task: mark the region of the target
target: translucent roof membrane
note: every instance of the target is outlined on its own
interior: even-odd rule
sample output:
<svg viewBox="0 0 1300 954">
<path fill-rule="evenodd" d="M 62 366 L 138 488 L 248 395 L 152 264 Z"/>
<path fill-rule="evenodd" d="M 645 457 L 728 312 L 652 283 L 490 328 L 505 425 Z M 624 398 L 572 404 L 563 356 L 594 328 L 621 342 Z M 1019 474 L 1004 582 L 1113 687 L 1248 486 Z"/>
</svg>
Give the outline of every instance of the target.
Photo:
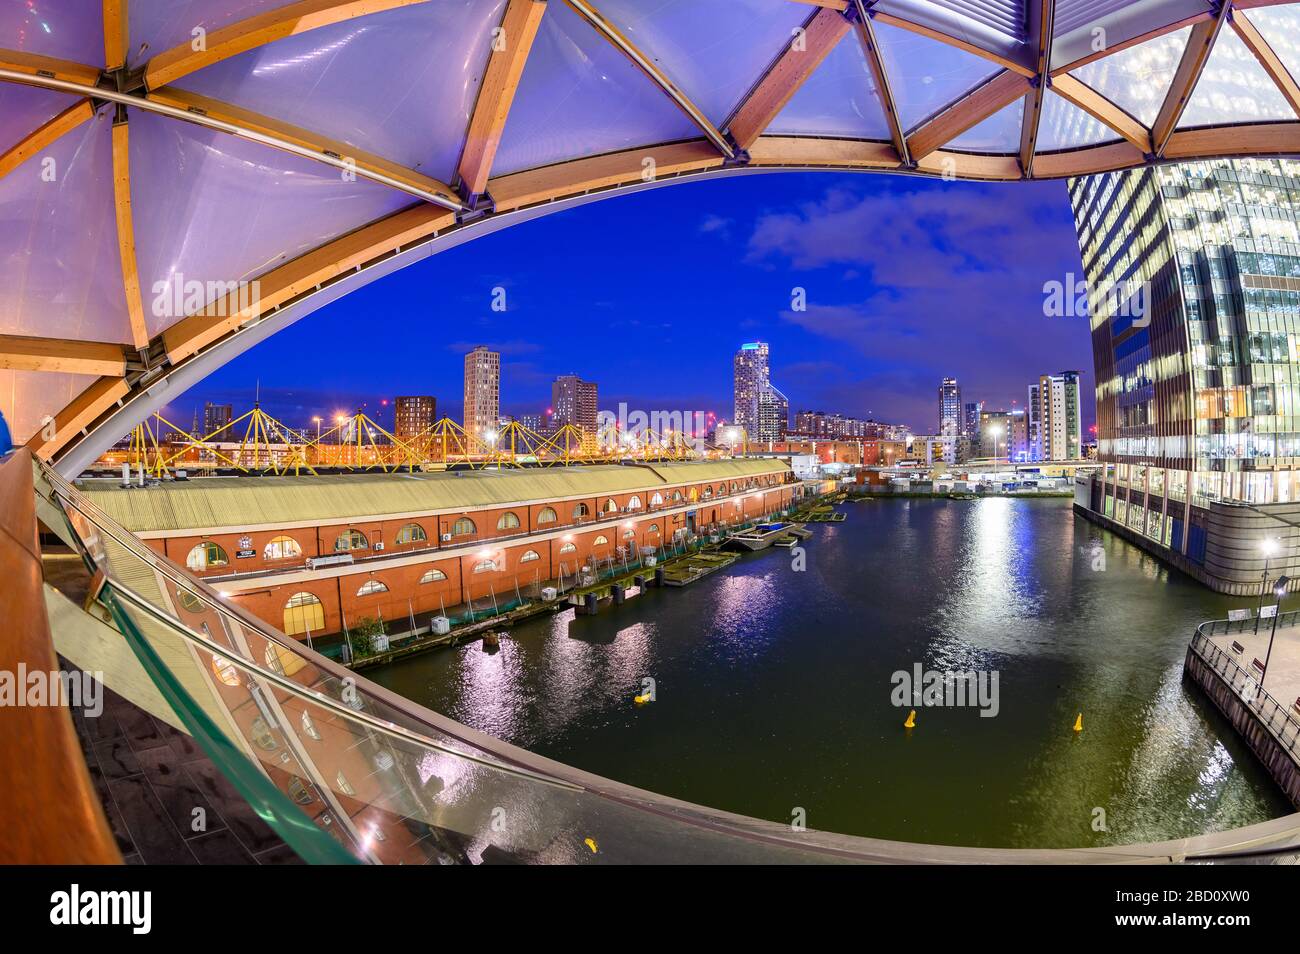
<svg viewBox="0 0 1300 954">
<path fill-rule="evenodd" d="M 1207 0 L 1056 0 L 1054 20 L 1053 64 L 1063 66 L 1093 55 L 1100 49 L 1111 49 L 1191 17 L 1211 13 L 1214 5 Z"/>
<path fill-rule="evenodd" d="M 498 175 L 568 159 L 700 136 L 699 128 L 643 73 L 564 3 L 548 4 L 505 126 L 493 170 Z"/>
<path fill-rule="evenodd" d="M 1220 32 L 1197 84 L 1179 121 L 1179 128 L 1226 123 L 1238 123 L 1297 118 L 1277 87 L 1245 44 L 1230 27 L 1224 27 Z"/>
<path fill-rule="evenodd" d="M 70 339 L 125 342 L 130 340 L 116 239 L 116 223 L 112 184 L 111 110 L 103 109 L 90 121 L 62 137 L 0 179 L 0 268 L 0 309 L 5 333 Z"/>
<path fill-rule="evenodd" d="M 157 54 L 183 43 L 191 43 L 195 36 L 194 31 L 199 28 L 208 33 L 235 22 L 285 6 L 298 0 L 143 0 L 135 0 L 128 5 L 130 45 L 128 52 L 128 66 L 138 66 Z M 73 0 L 86 5 L 91 0 Z"/>
<path fill-rule="evenodd" d="M 999 67 L 974 55 L 912 32 L 883 24 L 875 24 L 875 31 L 882 59 L 890 79 L 900 120 L 908 131 L 948 105 L 998 72 Z"/>
<path fill-rule="evenodd" d="M 1283 63 L 1292 77 L 1300 81 L 1300 6 L 1278 6 L 1252 9 L 1243 13 L 1258 30 Z"/>
<path fill-rule="evenodd" d="M 15 443 L 25 443 L 41 428 L 47 417 L 51 418 L 96 380 L 95 376 L 80 375 L 59 372 L 0 370 L 0 405 Z"/>
<path fill-rule="evenodd" d="M 1023 0 L 879 0 L 873 8 L 970 43 L 980 48 L 1014 59 L 1019 59 L 1028 55 L 1024 44 L 1026 22 Z"/>
<path fill-rule="evenodd" d="M 159 333 L 181 316 L 175 307 L 175 284 L 247 281 L 362 224 L 388 215 L 416 201 L 403 192 L 359 178 L 346 182 L 343 171 L 206 128 L 134 110 L 130 111 L 132 199 L 139 273 L 150 335 Z"/>
<path fill-rule="evenodd" d="M 768 132 L 774 134 L 829 136 L 888 140 L 890 133 L 881 98 L 856 31 L 850 31 L 835 46 L 818 69 L 795 94 L 769 126 Z"/>
<path fill-rule="evenodd" d="M 952 140 L 946 148 L 976 152 L 999 153 L 1018 152 L 1024 111 L 1024 99 L 1020 98 L 987 118 Z"/>
<path fill-rule="evenodd" d="M 454 174 L 489 52 L 492 29 L 500 23 L 506 0 L 442 0 L 358 17 L 271 43 L 201 70 L 178 81 L 177 86 L 272 117 L 346 143 L 446 182 Z"/>
<path fill-rule="evenodd" d="M 1039 123 L 1036 151 L 1041 152 L 1095 145 L 1120 139 L 1117 133 L 1090 115 L 1049 90 L 1043 102 Z"/>
<path fill-rule="evenodd" d="M 104 46 L 101 4 L 87 0 L 6 0 L 0 6 L 0 48 L 13 49 L 86 64 L 99 65 L 104 62 Z"/>
<path fill-rule="evenodd" d="M 656 0 L 596 0 L 595 7 L 693 101 L 715 126 L 722 126 L 757 79 L 791 41 L 794 33 L 816 10 L 797 3 L 774 3 L 769 0 Z"/>
<path fill-rule="evenodd" d="M 0 83 L 0 153 L 13 147 L 51 119 L 77 102 L 78 97 L 58 92 L 14 84 Z"/>
<path fill-rule="evenodd" d="M 1070 73 L 1149 127 L 1155 123 L 1189 38 L 1192 26 L 1180 30 L 1114 54 L 1076 69 Z"/>
</svg>

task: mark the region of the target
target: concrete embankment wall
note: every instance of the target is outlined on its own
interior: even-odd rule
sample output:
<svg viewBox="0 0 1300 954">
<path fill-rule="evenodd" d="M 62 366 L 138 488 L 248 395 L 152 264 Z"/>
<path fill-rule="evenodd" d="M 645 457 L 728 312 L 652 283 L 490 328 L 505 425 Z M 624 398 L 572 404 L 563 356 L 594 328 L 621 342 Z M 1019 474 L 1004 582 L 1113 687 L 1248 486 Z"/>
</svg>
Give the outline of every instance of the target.
<svg viewBox="0 0 1300 954">
<path fill-rule="evenodd" d="M 1300 767 L 1288 750 L 1281 745 L 1253 710 L 1249 708 L 1232 689 L 1190 646 L 1185 663 L 1185 675 L 1203 691 L 1230 722 L 1295 806 L 1300 809 Z"/>
</svg>

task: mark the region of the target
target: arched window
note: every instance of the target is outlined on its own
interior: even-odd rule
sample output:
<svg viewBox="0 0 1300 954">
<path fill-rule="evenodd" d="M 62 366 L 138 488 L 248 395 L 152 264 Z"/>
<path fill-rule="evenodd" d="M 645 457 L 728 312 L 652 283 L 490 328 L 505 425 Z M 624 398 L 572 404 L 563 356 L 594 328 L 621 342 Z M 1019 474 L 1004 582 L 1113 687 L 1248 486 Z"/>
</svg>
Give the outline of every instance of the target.
<svg viewBox="0 0 1300 954">
<path fill-rule="evenodd" d="M 472 571 L 475 574 L 487 572 L 494 572 L 498 570 L 497 564 L 492 560 L 484 560 L 475 564 Z"/>
<path fill-rule="evenodd" d="M 240 686 L 240 678 L 238 668 L 228 659 L 215 653 L 212 657 L 212 667 L 215 674 L 225 685 L 235 687 Z"/>
<path fill-rule="evenodd" d="M 652 495 L 650 499 L 650 506 L 658 506 L 663 504 L 663 496 L 657 492 Z"/>
<path fill-rule="evenodd" d="M 296 559 L 302 556 L 301 547 L 295 539 L 289 536 L 281 535 L 273 538 L 265 545 L 263 556 L 265 560 L 273 560 Z"/>
<path fill-rule="evenodd" d="M 647 534 L 658 534 L 660 529 L 658 523 L 652 523 L 647 529 Z"/>
<path fill-rule="evenodd" d="M 317 596 L 309 592 L 300 592 L 292 595 L 285 605 L 283 616 L 283 632 L 288 635 L 310 632 L 320 633 L 324 628 L 324 612 L 323 605 Z"/>
<path fill-rule="evenodd" d="M 578 503 L 573 510 L 573 518 L 576 520 L 587 517 L 590 513 L 589 509 L 585 503 Z"/>
<path fill-rule="evenodd" d="M 597 546 L 606 545 L 609 543 L 608 539 L 603 535 L 598 535 L 593 541 L 593 546 Z"/>
<path fill-rule="evenodd" d="M 274 671 L 282 675 L 292 676 L 305 666 L 305 661 L 289 650 L 273 642 L 268 642 L 264 654 L 267 666 Z"/>
<path fill-rule="evenodd" d="M 355 796 L 357 793 L 341 769 L 336 775 L 336 791 L 341 794 L 348 796 Z"/>
<path fill-rule="evenodd" d="M 702 495 L 702 499 L 709 500 L 713 498 L 713 490 L 711 486 L 706 486 L 703 491 Z M 694 501 L 696 491 L 692 487 L 692 498 Z"/>
<path fill-rule="evenodd" d="M 629 529 L 624 532 L 623 537 L 625 539 L 635 539 L 636 533 L 634 529 Z"/>
<path fill-rule="evenodd" d="M 717 492 L 718 496 L 722 496 L 726 495 L 727 491 L 727 487 L 725 483 L 718 485 Z M 735 491 L 735 487 L 733 484 L 733 492 Z"/>
<path fill-rule="evenodd" d="M 518 516 L 514 512 L 508 511 L 501 515 L 497 522 L 497 529 L 500 530 L 514 529 L 520 527 L 520 521 Z"/>
<path fill-rule="evenodd" d="M 226 553 L 222 547 L 211 541 L 203 541 L 192 548 L 186 558 L 186 565 L 188 569 L 197 572 L 201 572 L 207 569 L 227 565 L 229 561 Z"/>
<path fill-rule="evenodd" d="M 337 537 L 334 546 L 334 552 L 347 552 L 362 549 L 367 549 L 369 545 L 367 538 L 360 530 L 350 529 Z"/>
<path fill-rule="evenodd" d="M 532 562 L 540 559 L 539 554 L 534 550 L 529 549 L 524 552 L 520 559 L 520 563 Z"/>
<path fill-rule="evenodd" d="M 301 716 L 301 721 L 304 732 L 314 740 L 321 740 L 321 735 L 309 713 L 304 710 Z"/>
<path fill-rule="evenodd" d="M 674 502 L 680 502 L 684 500 L 683 494 L 681 490 L 676 490 L 671 497 Z"/>
<path fill-rule="evenodd" d="M 371 579 L 365 582 L 357 591 L 357 596 L 360 597 L 381 593 L 385 593 L 390 590 L 384 583 L 378 580 Z"/>
<path fill-rule="evenodd" d="M 416 523 L 410 523 L 402 527 L 399 531 L 396 537 L 396 543 L 399 545 L 423 542 L 427 540 L 427 535 L 422 526 Z"/>
<path fill-rule="evenodd" d="M 476 526 L 472 520 L 467 517 L 463 517 L 456 520 L 453 525 L 451 532 L 453 536 L 471 535 L 477 533 Z"/>
<path fill-rule="evenodd" d="M 574 552 L 577 550 L 575 543 L 566 543 L 560 548 L 559 553 L 564 554 Z"/>
<path fill-rule="evenodd" d="M 538 513 L 536 521 L 539 524 L 554 522 L 557 520 L 557 515 L 555 510 L 549 507 L 545 507 Z"/>
<path fill-rule="evenodd" d="M 422 575 L 418 582 L 420 584 L 424 584 L 447 579 L 446 574 L 442 571 L 438 569 L 430 569 Z"/>
<path fill-rule="evenodd" d="M 641 498 L 635 494 L 628 499 L 627 507 L 628 511 L 641 509 L 642 505 Z"/>
<path fill-rule="evenodd" d="M 616 500 L 613 498 L 609 498 L 602 507 L 603 513 L 614 513 L 618 512 L 618 506 Z"/>
</svg>

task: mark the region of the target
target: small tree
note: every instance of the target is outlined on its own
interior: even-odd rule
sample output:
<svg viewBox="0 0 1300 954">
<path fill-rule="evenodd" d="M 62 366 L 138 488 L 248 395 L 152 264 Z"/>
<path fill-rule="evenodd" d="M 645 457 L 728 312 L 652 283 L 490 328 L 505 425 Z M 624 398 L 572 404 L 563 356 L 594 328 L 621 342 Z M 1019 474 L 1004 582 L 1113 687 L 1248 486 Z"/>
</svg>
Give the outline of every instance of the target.
<svg viewBox="0 0 1300 954">
<path fill-rule="evenodd" d="M 362 617 L 357 620 L 349 632 L 349 638 L 355 658 L 360 659 L 374 654 L 376 637 L 386 633 L 383 619 L 368 617 Z"/>
</svg>

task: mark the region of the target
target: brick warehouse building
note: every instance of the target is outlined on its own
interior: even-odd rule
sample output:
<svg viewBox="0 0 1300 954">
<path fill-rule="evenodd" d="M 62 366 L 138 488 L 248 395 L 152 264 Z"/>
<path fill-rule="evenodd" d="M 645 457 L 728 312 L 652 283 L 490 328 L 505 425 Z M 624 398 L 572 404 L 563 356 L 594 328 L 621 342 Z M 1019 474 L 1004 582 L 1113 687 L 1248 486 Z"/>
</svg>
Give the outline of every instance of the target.
<svg viewBox="0 0 1300 954">
<path fill-rule="evenodd" d="M 797 491 L 789 466 L 781 460 L 751 459 L 535 469 L 284 477 L 213 477 L 166 483 L 149 488 L 122 488 L 113 480 L 83 480 L 82 488 L 97 504 L 156 550 L 207 580 L 245 610 L 292 635 L 332 633 L 360 617 L 405 618 L 496 596 L 504 599 L 562 576 L 571 582 L 582 566 L 669 545 L 678 537 L 746 522 L 790 505 Z"/>
</svg>

